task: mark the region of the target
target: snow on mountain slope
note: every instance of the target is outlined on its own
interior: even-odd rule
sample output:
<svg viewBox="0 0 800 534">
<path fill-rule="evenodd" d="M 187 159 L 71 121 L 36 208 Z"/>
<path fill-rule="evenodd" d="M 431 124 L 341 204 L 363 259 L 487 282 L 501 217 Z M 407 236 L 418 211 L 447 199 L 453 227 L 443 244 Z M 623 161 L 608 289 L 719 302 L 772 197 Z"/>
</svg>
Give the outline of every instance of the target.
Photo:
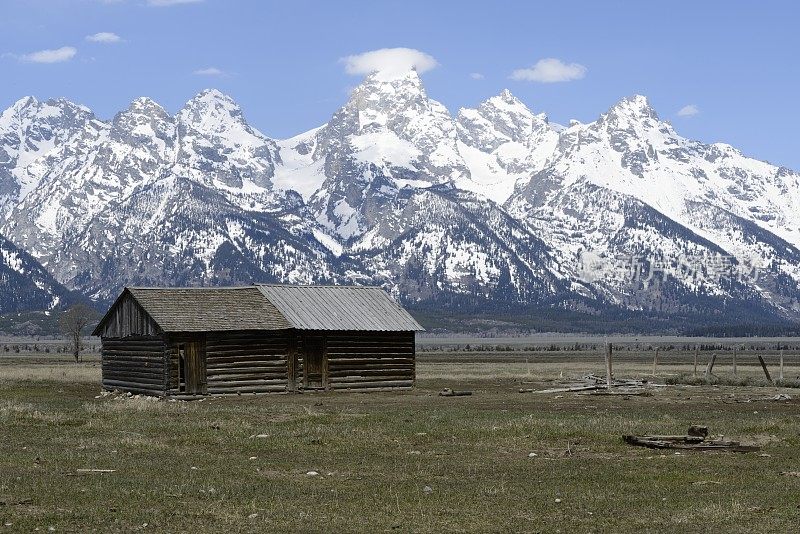
<svg viewBox="0 0 800 534">
<path fill-rule="evenodd" d="M 143 185 L 122 201 L 109 206 L 93 218 L 83 231 L 71 238 L 51 262 L 60 267 L 56 275 L 95 299 L 110 299 L 125 285 L 232 285 L 256 282 L 323 283 L 337 280 L 341 262 L 316 237 L 316 232 L 298 194 L 275 195 L 268 210 L 262 204 L 257 211 L 244 211 L 222 191 L 186 178 L 169 177 Z"/>
<path fill-rule="evenodd" d="M 17 202 L 37 185 L 37 176 L 27 172 L 27 167 L 38 157 L 55 147 L 70 140 L 80 133 L 94 117 L 90 110 L 62 99 L 54 99 L 42 102 L 33 97 L 26 97 L 16 102 L 0 114 L 0 215 L 8 207 Z"/>
<path fill-rule="evenodd" d="M 465 160 L 470 173 L 457 182 L 458 187 L 475 192 L 500 203 L 505 202 L 512 194 L 517 181 L 528 177 L 542 168 L 555 149 L 559 137 L 558 128 L 550 125 L 545 114 L 535 114 L 507 90 L 481 103 L 477 109 L 462 108 L 458 113 L 457 124 L 459 139 L 458 150 Z"/>
<path fill-rule="evenodd" d="M 612 292 L 648 294 L 632 280 L 618 280 L 623 271 L 612 258 L 629 255 L 631 261 L 644 263 L 649 270 L 652 263 L 666 262 L 677 285 L 690 292 L 700 291 L 704 295 L 753 297 L 738 285 L 733 292 L 729 287 L 730 273 L 703 273 L 704 263 L 724 264 L 724 269 L 742 271 L 748 268 L 778 270 L 771 273 L 797 288 L 800 274 L 792 261 L 797 247 L 788 239 L 796 236 L 798 215 L 785 208 L 797 203 L 797 174 L 746 158 L 731 149 L 716 145 L 705 145 L 679 137 L 668 123 L 660 121 L 644 97 L 625 98 L 591 124 L 574 124 L 562 132 L 554 152 L 543 169 L 519 185 L 506 205 L 511 212 L 556 241 L 565 234 L 568 238 L 554 245 L 559 257 L 580 277 L 583 256 L 605 265 L 593 275 L 595 285 L 613 287 Z M 635 203 L 654 211 L 648 218 L 664 218 L 647 236 L 628 234 L 640 225 L 629 211 Z M 715 257 L 688 244 L 699 239 L 716 246 Z M 772 291 L 747 281 L 769 303 L 777 298 Z M 675 232 L 697 237 L 682 243 Z M 731 230 L 742 227 L 741 221 L 752 223 L 747 232 Z M 771 245 L 753 246 L 753 239 L 768 240 Z M 787 249 L 775 243 L 784 239 L 793 244 Z M 797 303 L 780 299 L 785 307 L 794 308 Z M 660 297 L 650 290 L 647 300 Z M 627 239 L 640 244 L 635 249 Z M 777 190 L 785 192 L 783 200 Z"/>
<path fill-rule="evenodd" d="M 241 109 L 231 98 L 215 90 L 206 90 L 191 99 L 176 116 L 178 130 L 176 164 L 172 170 L 173 174 L 192 178 L 197 181 L 212 181 L 231 188 L 257 188 L 270 189 L 276 163 L 280 161 L 277 144 L 249 125 L 245 120 Z"/>
<path fill-rule="evenodd" d="M 326 125 L 317 130 L 314 142 L 300 143 L 301 149 L 312 148 L 309 166 L 321 165 L 325 179 L 308 202 L 320 222 L 343 241 L 354 240 L 364 232 L 372 194 L 382 195 L 389 190 L 395 191 L 406 185 L 421 187 L 459 179 L 469 172 L 458 150 L 455 123 L 444 106 L 428 98 L 417 72 L 411 71 L 404 75 L 386 79 L 376 74 L 370 75 L 352 93 L 346 105 L 336 112 Z"/>
<path fill-rule="evenodd" d="M 728 145 L 698 143 L 681 137 L 653 111 L 644 97 L 625 98 L 594 122 L 561 127 L 534 113 L 507 90 L 453 118 L 441 104 L 429 98 L 416 71 L 367 77 L 325 125 L 286 140 L 273 141 L 248 124 L 239 106 L 229 97 L 211 89 L 194 96 L 174 117 L 149 98 L 138 99 L 108 122 L 96 120 L 89 110 L 63 101 L 21 100 L 0 116 L 0 196 L 7 205 L 0 219 L 0 232 L 39 261 L 59 281 L 97 299 L 107 299 L 123 284 L 220 284 L 256 281 L 370 283 L 384 286 L 405 302 L 543 304 L 601 309 L 605 306 L 668 312 L 732 313 L 800 316 L 800 174 L 747 158 Z"/>
<path fill-rule="evenodd" d="M 293 190 L 299 193 L 303 198 L 307 202 L 322 185 L 326 177 L 324 170 L 325 159 L 314 160 L 314 151 L 316 147 L 318 132 L 327 125 L 324 125 L 286 140 L 278 141 L 279 153 L 281 164 L 276 168 L 273 183 L 275 188 L 285 190 Z"/>
<path fill-rule="evenodd" d="M 91 218 L 111 203 L 128 195 L 136 186 L 149 179 L 156 179 L 161 175 L 175 148 L 175 122 L 166 111 L 150 99 L 141 98 L 134 101 L 127 110 L 118 113 L 110 123 L 93 121 L 71 142 L 62 144 L 39 158 L 34 165 L 40 173 L 37 186 L 17 205 L 9 212 L 3 229 L 8 237 L 31 252 L 47 266 L 50 257 L 63 247 L 65 238 L 80 231 Z"/>
<path fill-rule="evenodd" d="M 35 259 L 0 235 L 0 314 L 15 312 L 35 310 L 48 310 L 60 305 L 68 305 L 77 300 L 76 295 L 71 294 L 67 289 L 56 281 Z"/>
<path fill-rule="evenodd" d="M 566 292 L 569 283 L 560 273 L 545 244 L 509 216 L 498 206 L 471 193 L 459 190 L 447 183 L 422 189 L 406 187 L 383 205 L 377 206 L 383 214 L 360 239 L 349 248 L 351 254 L 362 259 L 371 272 L 384 277 L 397 296 L 408 301 L 430 301 L 446 296 L 521 303 L 546 301 Z"/>
<path fill-rule="evenodd" d="M 635 96 L 621 100 L 594 123 L 573 125 L 563 132 L 548 169 L 548 175 L 564 177 L 558 181 L 565 186 L 585 178 L 598 185 L 634 196 L 675 220 L 682 221 L 687 217 L 686 201 L 702 199 L 753 222 L 796 245 L 800 245 L 800 174 L 743 156 L 730 146 L 719 144 L 707 145 L 678 136 L 669 123 L 660 120 L 644 96 Z"/>
</svg>

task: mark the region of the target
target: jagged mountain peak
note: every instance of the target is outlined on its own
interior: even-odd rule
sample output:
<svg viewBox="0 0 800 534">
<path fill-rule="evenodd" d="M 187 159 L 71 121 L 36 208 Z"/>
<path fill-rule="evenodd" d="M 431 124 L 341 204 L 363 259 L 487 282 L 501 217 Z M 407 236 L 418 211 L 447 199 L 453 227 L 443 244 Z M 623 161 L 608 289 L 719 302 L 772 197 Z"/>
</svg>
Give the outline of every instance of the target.
<svg viewBox="0 0 800 534">
<path fill-rule="evenodd" d="M 230 113 L 234 113 L 241 114 L 241 108 L 232 97 L 214 88 L 208 88 L 200 92 L 186 102 L 183 109 L 196 109 L 198 108 L 206 110 L 210 109 L 215 110 L 224 110 Z"/>
<path fill-rule="evenodd" d="M 159 103 L 148 97 L 142 96 L 133 99 L 125 112 L 151 113 L 155 113 L 161 115 L 170 115 Z"/>
<path fill-rule="evenodd" d="M 6 111 L 6 112 L 23 110 L 27 108 L 34 108 L 38 107 L 40 103 L 38 99 L 34 96 L 30 95 L 31 96 L 25 96 L 19 99 L 12 104 Z"/>
<path fill-rule="evenodd" d="M 180 145 L 176 160 L 177 166 L 174 170 L 203 183 L 216 182 L 227 187 L 242 188 L 248 183 L 263 188 L 270 187 L 275 168 L 275 162 L 280 160 L 276 143 L 248 124 L 240 107 L 232 98 L 216 89 L 205 89 L 189 100 L 177 115 L 177 120 Z"/>
<path fill-rule="evenodd" d="M 421 78 L 415 66 L 408 69 L 396 69 L 386 68 L 374 71 L 366 76 L 363 83 L 371 84 L 380 83 L 395 85 L 410 84 L 408 85 L 422 86 Z"/>
<path fill-rule="evenodd" d="M 655 121 L 659 121 L 659 117 L 646 96 L 636 94 L 623 98 L 616 103 L 605 113 L 600 117 L 609 120 L 618 118 L 622 118 L 638 120 L 651 119 Z"/>
<path fill-rule="evenodd" d="M 158 151 L 165 155 L 163 143 L 154 141 L 161 138 L 168 145 L 172 145 L 172 139 L 175 130 L 173 117 L 158 103 L 147 97 L 140 97 L 133 100 L 127 109 L 116 114 L 112 121 L 111 137 L 116 141 L 124 143 L 135 150 L 138 144 Z"/>
<path fill-rule="evenodd" d="M 482 104 L 486 104 L 490 103 L 496 106 L 504 105 L 530 112 L 530 109 L 508 89 L 504 89 L 498 94 L 485 100 Z"/>
<path fill-rule="evenodd" d="M 56 121 L 60 119 L 70 119 L 79 115 L 93 118 L 94 116 L 90 109 L 85 106 L 75 103 L 63 97 L 49 99 L 45 101 L 41 101 L 34 96 L 27 96 L 19 99 L 0 114 L 0 128 L 10 121 L 16 121 L 30 119 L 36 117 L 45 121 Z"/>
<path fill-rule="evenodd" d="M 218 135 L 228 131 L 235 131 L 244 132 L 248 135 L 264 136 L 248 124 L 241 108 L 232 97 L 223 93 L 216 89 L 207 89 L 200 92 L 187 102 L 177 115 L 178 121 L 184 126 L 192 125 L 191 127 L 211 135 Z"/>
<path fill-rule="evenodd" d="M 425 105 L 428 100 L 426 90 L 417 72 L 412 70 L 404 73 L 403 75 L 386 78 L 379 72 L 368 75 L 350 94 L 346 107 L 361 109 L 380 108 L 387 108 L 398 111 L 410 105 Z"/>
<path fill-rule="evenodd" d="M 470 172 L 471 179 L 460 185 L 465 188 L 502 203 L 511 195 L 517 180 L 534 174 L 546 161 L 558 140 L 558 132 L 549 122 L 545 113 L 535 114 L 506 88 L 499 94 L 484 101 L 476 108 L 462 108 L 458 113 L 457 126 L 460 143 L 459 149 L 466 159 Z"/>
<path fill-rule="evenodd" d="M 749 299 L 800 313 L 800 174 L 746 158 L 727 144 L 706 145 L 679 137 L 641 94 L 622 99 L 593 122 L 561 129 L 506 90 L 453 117 L 441 103 L 429 98 L 418 72 L 411 70 L 387 77 L 381 73 L 368 74 L 327 124 L 278 144 L 249 126 L 234 99 L 213 88 L 199 92 L 174 117 L 150 98 L 136 99 L 110 122 L 96 121 L 87 109 L 62 99 L 42 102 L 30 96 L 16 102 L 0 119 L 0 212 L 4 197 L 9 207 L 0 220 L 0 232 L 46 267 L 62 283 L 96 297 L 130 279 L 148 283 L 246 283 L 256 277 L 290 282 L 365 281 L 382 284 L 405 300 L 456 302 L 461 298 L 533 304 L 551 298 L 565 302 L 577 291 L 600 308 L 610 302 L 629 309 L 713 309 L 708 298 Z M 724 262 L 727 253 L 742 265 L 755 257 L 770 270 L 757 285 L 745 286 L 705 265 L 697 276 L 676 272 L 664 287 L 625 278 L 623 262 L 639 260 L 655 266 L 700 257 Z M 588 272 L 585 265 L 596 263 L 600 270 Z"/>
</svg>

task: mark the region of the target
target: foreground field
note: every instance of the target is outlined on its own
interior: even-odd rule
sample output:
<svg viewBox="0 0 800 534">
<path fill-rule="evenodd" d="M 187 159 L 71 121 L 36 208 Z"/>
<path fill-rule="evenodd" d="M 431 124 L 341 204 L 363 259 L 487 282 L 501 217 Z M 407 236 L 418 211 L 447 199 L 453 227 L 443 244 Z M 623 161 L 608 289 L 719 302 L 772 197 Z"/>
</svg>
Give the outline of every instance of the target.
<svg viewBox="0 0 800 534">
<path fill-rule="evenodd" d="M 469 355 L 425 356 L 419 366 L 417 388 L 409 392 L 247 396 L 191 402 L 168 402 L 98 396 L 99 371 L 96 361 L 78 365 L 50 360 L 0 358 L 0 531 L 140 531 L 169 532 L 289 530 L 294 531 L 662 531 L 666 529 L 734 532 L 793 531 L 800 516 L 800 408 L 796 389 L 675 386 L 655 389 L 652 396 L 620 397 L 579 394 L 519 394 L 519 388 L 550 388 L 558 377 L 603 371 L 601 361 L 558 357 L 483 362 Z M 716 433 L 762 446 L 762 453 L 663 453 L 625 446 L 619 436 L 626 433 L 683 433 L 690 423 L 707 424 Z M 616 367 L 625 376 L 646 375 L 652 370 L 645 360 L 632 358 Z M 443 387 L 473 390 L 473 396 L 448 398 L 436 396 Z M 789 401 L 770 400 L 779 391 L 793 396 Z M 87 469 L 113 469 L 108 473 L 78 471 Z M 758 367 L 741 369 L 756 376 Z M 660 372 L 673 372 L 668 364 Z"/>
</svg>

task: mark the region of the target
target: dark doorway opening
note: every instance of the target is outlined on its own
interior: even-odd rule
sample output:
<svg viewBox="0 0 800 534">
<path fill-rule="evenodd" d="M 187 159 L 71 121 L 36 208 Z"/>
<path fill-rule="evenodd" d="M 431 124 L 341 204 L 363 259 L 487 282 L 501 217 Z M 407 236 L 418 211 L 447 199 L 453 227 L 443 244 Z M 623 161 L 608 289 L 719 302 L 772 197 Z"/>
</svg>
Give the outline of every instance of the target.
<svg viewBox="0 0 800 534">
<path fill-rule="evenodd" d="M 305 356 L 304 366 L 305 386 L 310 389 L 322 389 L 325 385 L 325 368 L 324 361 L 325 355 L 324 338 L 320 337 L 307 337 L 304 344 L 305 348 L 304 352 Z"/>
</svg>

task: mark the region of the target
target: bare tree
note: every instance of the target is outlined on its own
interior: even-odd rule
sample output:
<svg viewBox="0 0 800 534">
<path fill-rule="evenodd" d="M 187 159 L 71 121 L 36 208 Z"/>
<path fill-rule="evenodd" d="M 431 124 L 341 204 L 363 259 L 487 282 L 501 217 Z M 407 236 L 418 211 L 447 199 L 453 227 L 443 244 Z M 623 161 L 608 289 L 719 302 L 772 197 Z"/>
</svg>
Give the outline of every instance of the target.
<svg viewBox="0 0 800 534">
<path fill-rule="evenodd" d="M 62 333 L 69 336 L 72 346 L 73 355 L 77 364 L 80 361 L 81 341 L 83 330 L 96 319 L 97 313 L 91 308 L 83 304 L 79 304 L 74 306 L 62 314 L 59 318 L 59 326 Z"/>
</svg>

